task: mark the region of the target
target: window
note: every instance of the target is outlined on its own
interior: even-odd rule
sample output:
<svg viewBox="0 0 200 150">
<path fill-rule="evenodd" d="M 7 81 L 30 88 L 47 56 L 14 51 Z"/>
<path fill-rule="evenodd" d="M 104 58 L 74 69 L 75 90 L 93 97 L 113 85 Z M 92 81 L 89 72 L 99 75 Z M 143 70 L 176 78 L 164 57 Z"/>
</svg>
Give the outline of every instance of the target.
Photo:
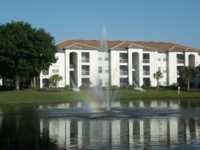
<svg viewBox="0 0 200 150">
<path fill-rule="evenodd" d="M 102 83 L 102 79 L 98 79 L 98 85 L 101 86 L 102 86 L 103 82 Z"/>
<path fill-rule="evenodd" d="M 179 75 L 181 71 L 181 69 L 182 71 L 184 67 L 182 66 L 177 66 L 177 74 Z"/>
<path fill-rule="evenodd" d="M 120 87 L 127 87 L 129 85 L 128 78 L 120 78 Z"/>
<path fill-rule="evenodd" d="M 150 57 L 149 53 L 144 53 L 143 56 L 143 63 L 149 63 L 150 61 Z"/>
<path fill-rule="evenodd" d="M 150 78 L 143 78 L 143 85 L 147 87 L 151 86 L 150 85 Z"/>
<path fill-rule="evenodd" d="M 44 75 L 48 75 L 49 74 L 49 70 L 43 70 L 42 73 Z"/>
<path fill-rule="evenodd" d="M 102 67 L 98 67 L 98 73 L 102 73 Z"/>
<path fill-rule="evenodd" d="M 82 75 L 89 75 L 89 73 L 90 67 L 87 65 L 82 65 Z"/>
<path fill-rule="evenodd" d="M 53 70 L 52 68 L 52 73 L 56 74 L 59 73 L 59 69 L 54 68 Z"/>
<path fill-rule="evenodd" d="M 185 59 L 184 54 L 177 54 L 177 63 L 178 63 L 181 64 L 179 63 L 184 63 Z"/>
<path fill-rule="evenodd" d="M 84 63 L 88 63 L 90 58 L 89 56 L 89 52 L 83 52 L 82 55 L 82 62 Z"/>
<path fill-rule="evenodd" d="M 88 78 L 82 78 L 82 85 L 86 87 L 89 87 L 90 85 L 90 79 Z"/>
<path fill-rule="evenodd" d="M 120 75 L 124 76 L 122 75 L 128 75 L 128 66 L 120 66 Z"/>
<path fill-rule="evenodd" d="M 126 53 L 120 53 L 120 63 L 128 63 L 128 54 Z"/>
<path fill-rule="evenodd" d="M 143 66 L 143 75 L 150 75 L 150 67 L 148 66 Z"/>
</svg>

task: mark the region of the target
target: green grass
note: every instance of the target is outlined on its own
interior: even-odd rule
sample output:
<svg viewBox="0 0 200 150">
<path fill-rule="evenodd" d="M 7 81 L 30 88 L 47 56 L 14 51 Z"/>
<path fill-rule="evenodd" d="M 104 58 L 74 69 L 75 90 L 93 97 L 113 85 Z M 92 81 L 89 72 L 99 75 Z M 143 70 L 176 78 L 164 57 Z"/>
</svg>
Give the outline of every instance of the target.
<svg viewBox="0 0 200 150">
<path fill-rule="evenodd" d="M 149 89 L 144 91 L 146 92 L 140 92 L 138 91 L 125 89 L 124 91 L 123 89 L 118 92 L 118 99 L 125 100 L 139 100 L 137 99 L 144 100 L 150 100 L 154 99 L 159 100 L 175 100 L 180 99 L 184 100 L 199 99 L 200 101 L 200 92 L 198 91 L 188 91 L 190 92 L 185 91 L 181 91 L 180 95 L 179 96 L 176 90 L 160 89 Z"/>
<path fill-rule="evenodd" d="M 69 90 L 65 90 L 61 89 L 55 90 L 56 89 L 52 90 L 34 90 L 14 91 L 1 91 L 0 94 L 0 104 L 46 104 L 61 103 L 73 101 L 81 101 L 87 99 L 87 90 L 83 90 L 80 92 L 73 92 Z M 155 89 L 149 89 L 144 92 L 141 92 L 130 89 L 122 89 L 115 91 L 115 99 L 118 100 L 153 100 L 151 99 L 160 100 L 173 100 L 181 99 L 186 100 L 184 99 L 195 100 L 199 100 L 200 102 L 200 93 L 199 91 L 195 91 L 185 92 L 182 91 L 180 95 L 178 95 L 176 90 L 172 90 L 162 89 L 159 90 Z"/>
</svg>

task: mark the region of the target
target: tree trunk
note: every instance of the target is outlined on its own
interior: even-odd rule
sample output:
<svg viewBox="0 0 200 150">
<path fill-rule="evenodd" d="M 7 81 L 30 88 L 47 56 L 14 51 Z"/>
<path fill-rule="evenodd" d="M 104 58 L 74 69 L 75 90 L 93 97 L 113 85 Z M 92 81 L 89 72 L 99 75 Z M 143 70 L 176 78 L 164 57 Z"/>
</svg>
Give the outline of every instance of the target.
<svg viewBox="0 0 200 150">
<path fill-rule="evenodd" d="M 33 88 L 36 88 L 36 77 L 34 77 L 33 80 Z"/>
<path fill-rule="evenodd" d="M 18 92 L 20 89 L 20 77 L 16 75 L 15 80 L 15 88 Z"/>
<path fill-rule="evenodd" d="M 33 77 L 31 80 L 31 88 L 36 88 L 36 77 Z"/>
<path fill-rule="evenodd" d="M 188 80 L 187 83 L 187 91 L 191 90 L 190 89 L 190 80 Z"/>
<path fill-rule="evenodd" d="M 157 87 L 159 90 L 159 80 L 157 78 Z"/>
</svg>

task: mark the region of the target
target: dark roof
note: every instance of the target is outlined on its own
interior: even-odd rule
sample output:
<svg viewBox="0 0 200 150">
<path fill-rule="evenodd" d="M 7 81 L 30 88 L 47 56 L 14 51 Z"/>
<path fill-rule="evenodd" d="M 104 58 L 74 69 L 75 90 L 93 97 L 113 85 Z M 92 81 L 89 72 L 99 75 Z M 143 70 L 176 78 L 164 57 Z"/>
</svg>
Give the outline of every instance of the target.
<svg viewBox="0 0 200 150">
<path fill-rule="evenodd" d="M 161 52 L 174 51 L 176 52 L 181 51 L 198 51 L 199 53 L 199 49 L 194 48 L 187 46 L 174 43 L 166 42 L 145 41 L 123 41 L 119 40 L 113 41 L 115 40 L 110 40 L 108 41 L 107 42 L 108 48 L 112 50 L 125 50 L 128 48 L 141 48 L 148 51 L 157 51 Z M 57 46 L 59 50 L 66 49 L 75 49 L 92 50 L 100 49 L 101 45 L 101 41 L 95 40 L 65 40 L 65 41 L 58 44 L 57 45 Z"/>
</svg>

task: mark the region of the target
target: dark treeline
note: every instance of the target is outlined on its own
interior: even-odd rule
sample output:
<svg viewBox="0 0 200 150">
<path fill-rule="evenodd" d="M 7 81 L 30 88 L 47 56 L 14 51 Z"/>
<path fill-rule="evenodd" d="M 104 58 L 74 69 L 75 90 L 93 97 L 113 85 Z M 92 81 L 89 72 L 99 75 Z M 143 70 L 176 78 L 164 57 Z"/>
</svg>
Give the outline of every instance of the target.
<svg viewBox="0 0 200 150">
<path fill-rule="evenodd" d="M 31 87 L 35 88 L 36 87 L 40 72 L 47 69 L 50 65 L 52 63 L 56 61 L 55 57 L 56 49 L 54 38 L 47 32 L 41 28 L 36 28 L 32 27 L 29 23 L 23 22 L 9 22 L 11 23 L 1 24 L 0 27 L 0 78 L 3 79 L 3 84 L 9 87 L 13 87 L 18 90 L 22 87 Z"/>
</svg>

